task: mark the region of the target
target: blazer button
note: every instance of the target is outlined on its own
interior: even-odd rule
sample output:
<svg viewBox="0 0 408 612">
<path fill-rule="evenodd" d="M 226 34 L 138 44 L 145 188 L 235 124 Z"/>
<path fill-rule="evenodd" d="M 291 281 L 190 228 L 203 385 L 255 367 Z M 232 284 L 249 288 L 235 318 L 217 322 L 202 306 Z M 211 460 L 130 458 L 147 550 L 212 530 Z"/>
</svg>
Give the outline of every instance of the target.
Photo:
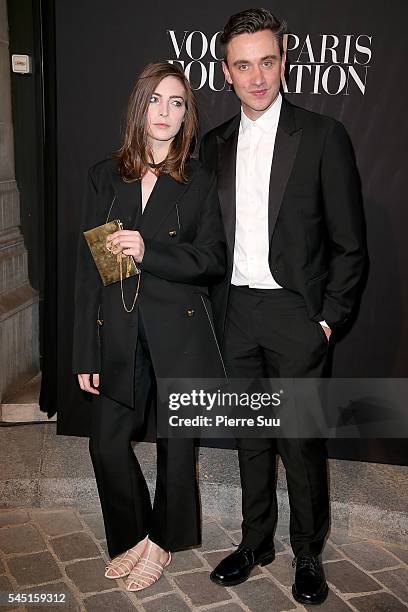
<svg viewBox="0 0 408 612">
<path fill-rule="evenodd" d="M 174 229 L 169 229 L 168 233 L 169 237 L 175 237 L 177 235 L 177 231 Z"/>
<path fill-rule="evenodd" d="M 97 323 L 100 327 L 101 326 L 103 325 L 104 321 L 100 319 L 97 319 Z"/>
<path fill-rule="evenodd" d="M 187 309 L 186 311 L 186 315 L 189 317 L 193 317 L 195 313 L 194 309 Z"/>
</svg>

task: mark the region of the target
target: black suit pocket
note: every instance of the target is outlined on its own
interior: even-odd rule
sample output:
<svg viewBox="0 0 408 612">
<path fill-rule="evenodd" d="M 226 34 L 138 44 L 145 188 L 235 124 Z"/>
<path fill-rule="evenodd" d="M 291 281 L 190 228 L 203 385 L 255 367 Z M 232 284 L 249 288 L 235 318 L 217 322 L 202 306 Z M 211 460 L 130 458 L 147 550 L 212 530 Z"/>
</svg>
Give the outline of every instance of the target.
<svg viewBox="0 0 408 612">
<path fill-rule="evenodd" d="M 322 273 L 309 279 L 308 282 L 310 284 L 316 283 L 324 279 L 328 276 L 328 271 L 326 271 Z"/>
<path fill-rule="evenodd" d="M 303 198 L 307 197 L 309 198 L 316 197 L 320 190 L 319 183 L 314 181 L 308 181 L 306 182 L 302 182 L 290 183 L 287 187 L 285 195 L 290 197 Z"/>
</svg>

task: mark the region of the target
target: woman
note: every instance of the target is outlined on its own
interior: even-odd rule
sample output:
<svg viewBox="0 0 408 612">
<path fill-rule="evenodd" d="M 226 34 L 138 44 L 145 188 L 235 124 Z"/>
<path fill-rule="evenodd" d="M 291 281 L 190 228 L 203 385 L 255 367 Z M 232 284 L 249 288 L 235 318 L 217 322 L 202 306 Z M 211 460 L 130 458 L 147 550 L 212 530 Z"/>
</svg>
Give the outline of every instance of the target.
<svg viewBox="0 0 408 612">
<path fill-rule="evenodd" d="M 224 275 L 226 263 L 225 245 L 214 176 L 190 157 L 197 131 L 197 113 L 194 95 L 182 71 L 167 62 L 147 65 L 138 79 L 130 96 L 123 144 L 113 160 L 106 160 L 94 166 L 89 172 L 79 245 L 76 282 L 73 364 L 81 389 L 93 395 L 90 449 L 103 513 L 109 553 L 112 559 L 104 574 L 109 578 L 126 577 L 127 590 L 139 590 L 152 585 L 171 561 L 171 551 L 198 545 L 200 538 L 194 444 L 192 439 L 157 439 L 157 479 L 153 507 L 145 480 L 131 446 L 131 440 L 141 438 L 156 378 L 188 378 L 225 377 L 225 371 L 214 331 L 208 285 Z M 105 223 L 107 219 L 121 219 L 124 228 L 108 236 L 107 249 L 123 258 L 132 256 L 142 274 L 104 287 L 82 232 Z"/>
</svg>

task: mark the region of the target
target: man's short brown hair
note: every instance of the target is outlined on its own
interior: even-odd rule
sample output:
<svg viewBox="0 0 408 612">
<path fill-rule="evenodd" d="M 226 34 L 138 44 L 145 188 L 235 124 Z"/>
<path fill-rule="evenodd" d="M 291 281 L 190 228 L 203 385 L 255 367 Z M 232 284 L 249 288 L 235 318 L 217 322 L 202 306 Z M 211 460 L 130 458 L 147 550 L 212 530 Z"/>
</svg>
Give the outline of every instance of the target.
<svg viewBox="0 0 408 612">
<path fill-rule="evenodd" d="M 226 48 L 231 39 L 241 34 L 246 33 L 250 34 L 264 30 L 270 30 L 275 36 L 279 46 L 280 54 L 282 56 L 284 52 L 284 36 L 287 31 L 286 23 L 277 19 L 271 12 L 263 8 L 252 8 L 240 12 L 231 16 L 224 28 L 221 35 L 220 40 L 224 50 L 224 57 L 226 57 Z"/>
</svg>

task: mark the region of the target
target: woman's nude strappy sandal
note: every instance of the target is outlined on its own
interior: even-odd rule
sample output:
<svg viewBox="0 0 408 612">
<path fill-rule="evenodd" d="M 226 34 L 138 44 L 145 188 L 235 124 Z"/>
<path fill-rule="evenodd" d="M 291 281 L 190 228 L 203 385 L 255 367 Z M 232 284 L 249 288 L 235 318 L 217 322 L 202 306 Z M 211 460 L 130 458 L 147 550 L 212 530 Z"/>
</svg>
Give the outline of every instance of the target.
<svg viewBox="0 0 408 612">
<path fill-rule="evenodd" d="M 109 579 L 117 579 L 122 578 L 128 576 L 134 567 L 141 559 L 141 555 L 132 549 L 131 549 L 116 557 L 106 566 L 105 571 L 105 577 Z"/>
<path fill-rule="evenodd" d="M 130 573 L 126 582 L 126 589 L 133 592 L 141 590 L 149 587 L 159 580 L 162 575 L 164 570 L 171 562 L 171 554 L 169 551 L 169 557 L 167 561 L 164 565 L 152 561 L 149 559 L 153 543 L 149 542 L 148 552 L 146 556 L 141 557 L 140 561 L 134 567 Z"/>
</svg>

